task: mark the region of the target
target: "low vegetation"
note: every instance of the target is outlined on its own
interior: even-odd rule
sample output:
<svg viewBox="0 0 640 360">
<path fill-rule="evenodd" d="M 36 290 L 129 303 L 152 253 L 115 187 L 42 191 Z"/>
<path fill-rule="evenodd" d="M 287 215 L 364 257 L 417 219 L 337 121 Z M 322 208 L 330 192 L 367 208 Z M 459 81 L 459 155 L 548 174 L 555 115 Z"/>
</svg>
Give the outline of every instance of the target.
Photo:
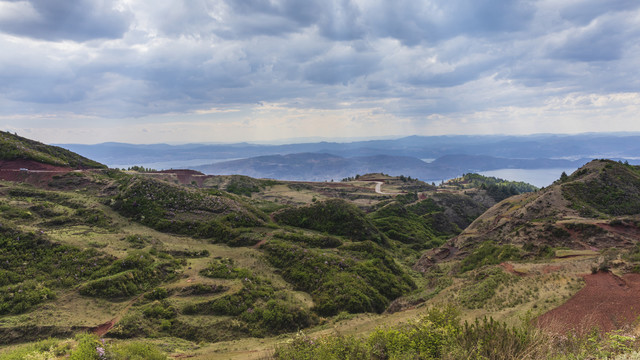
<svg viewBox="0 0 640 360">
<path fill-rule="evenodd" d="M 235 227 L 248 227 L 264 225 L 263 215 L 257 211 L 221 195 L 212 195 L 200 190 L 189 189 L 158 180 L 137 176 L 130 176 L 121 180 L 119 193 L 111 200 L 110 206 L 121 214 L 153 228 L 162 231 L 210 239 L 215 242 L 227 242 L 234 238 L 237 234 L 231 230 Z"/>
<path fill-rule="evenodd" d="M 343 200 L 337 199 L 331 199 L 329 200 L 315 203 L 311 205 L 294 208 L 284 209 L 272 215 L 274 219 L 281 224 L 324 232 L 334 235 L 343 236 L 355 241 L 371 240 L 379 244 L 387 244 L 387 239 L 371 222 L 359 208 Z"/>
<path fill-rule="evenodd" d="M 571 333 L 565 336 L 560 336 L 537 329 L 530 318 L 523 319 L 520 324 L 513 326 L 486 317 L 470 323 L 460 321 L 458 311 L 451 307 L 433 307 L 417 320 L 395 326 L 381 327 L 364 338 L 340 335 L 336 335 L 314 338 L 300 332 L 290 344 L 278 347 L 274 355 L 275 359 L 283 360 L 306 359 L 494 359 L 635 359 L 640 348 L 640 342 L 633 336 L 619 332 L 605 333 L 594 331 L 579 334 Z"/>
<path fill-rule="evenodd" d="M 81 156 L 68 150 L 59 147 L 47 145 L 8 132 L 0 131 L 0 160 L 30 160 L 36 162 L 57 166 L 88 169 L 89 168 L 107 168 L 104 165 Z"/>
<path fill-rule="evenodd" d="M 612 161 L 602 160 L 599 168 L 595 169 L 598 173 L 583 181 L 574 181 L 581 178 L 579 175 L 571 175 L 573 181 L 563 184 L 563 195 L 572 203 L 572 207 L 585 217 L 597 217 L 600 213 L 611 216 L 630 215 L 640 213 L 640 175 L 635 167 L 622 164 Z M 585 176 L 591 172 L 586 172 L 581 175 Z"/>
<path fill-rule="evenodd" d="M 282 270 L 282 276 L 298 289 L 312 294 L 315 305 L 314 310 L 323 316 L 331 316 L 343 311 L 354 313 L 367 312 L 382 312 L 389 305 L 390 301 L 406 293 L 415 287 L 414 282 L 395 262 L 391 256 L 381 247 L 372 242 L 351 243 L 340 246 L 337 252 L 310 248 L 288 242 L 273 240 L 263 246 L 269 262 L 274 266 Z"/>
</svg>

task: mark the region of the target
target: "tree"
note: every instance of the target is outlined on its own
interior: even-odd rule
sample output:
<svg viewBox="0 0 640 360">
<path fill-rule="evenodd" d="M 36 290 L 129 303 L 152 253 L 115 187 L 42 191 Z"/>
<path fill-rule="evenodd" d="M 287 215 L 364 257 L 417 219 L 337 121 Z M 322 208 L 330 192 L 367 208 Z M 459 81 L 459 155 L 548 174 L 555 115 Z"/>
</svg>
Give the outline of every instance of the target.
<svg viewBox="0 0 640 360">
<path fill-rule="evenodd" d="M 562 182 L 566 182 L 568 179 L 568 175 L 563 171 L 560 177 L 560 181 Z"/>
</svg>

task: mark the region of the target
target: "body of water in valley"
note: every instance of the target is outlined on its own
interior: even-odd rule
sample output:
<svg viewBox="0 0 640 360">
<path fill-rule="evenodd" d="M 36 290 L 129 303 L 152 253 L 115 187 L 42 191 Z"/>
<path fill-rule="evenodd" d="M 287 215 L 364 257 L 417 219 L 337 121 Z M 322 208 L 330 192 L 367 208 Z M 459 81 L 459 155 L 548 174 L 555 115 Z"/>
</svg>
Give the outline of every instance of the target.
<svg viewBox="0 0 640 360">
<path fill-rule="evenodd" d="M 579 168 L 577 167 L 572 167 L 568 168 L 555 168 L 533 169 L 500 169 L 480 172 L 481 175 L 499 178 L 511 181 L 521 181 L 540 187 L 545 187 L 550 185 L 555 181 L 559 179 L 563 171 L 569 175 Z"/>
</svg>

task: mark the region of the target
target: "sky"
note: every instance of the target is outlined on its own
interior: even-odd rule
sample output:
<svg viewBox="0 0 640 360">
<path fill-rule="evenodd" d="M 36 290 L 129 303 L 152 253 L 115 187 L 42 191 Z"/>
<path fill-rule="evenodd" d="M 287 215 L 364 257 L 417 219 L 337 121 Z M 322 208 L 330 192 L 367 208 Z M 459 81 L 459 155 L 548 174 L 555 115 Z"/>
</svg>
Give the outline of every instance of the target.
<svg viewBox="0 0 640 360">
<path fill-rule="evenodd" d="M 137 143 L 240 142 L 264 142 L 295 138 L 369 138 L 412 135 L 566 133 L 640 131 L 640 0 L 301 0 L 19 0 L 0 0 L 0 129 L 48 143 L 97 143 L 111 141 Z"/>
</svg>

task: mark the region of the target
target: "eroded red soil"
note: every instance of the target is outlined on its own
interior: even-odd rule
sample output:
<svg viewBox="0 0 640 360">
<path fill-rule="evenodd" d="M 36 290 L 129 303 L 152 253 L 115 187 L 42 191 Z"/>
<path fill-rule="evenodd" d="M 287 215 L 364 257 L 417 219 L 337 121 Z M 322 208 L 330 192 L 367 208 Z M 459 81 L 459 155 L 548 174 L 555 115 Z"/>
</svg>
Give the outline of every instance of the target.
<svg viewBox="0 0 640 360">
<path fill-rule="evenodd" d="M 33 185 L 40 186 L 47 183 L 52 180 L 53 176 L 63 174 L 72 171 L 72 169 L 67 167 L 63 167 L 45 164 L 29 160 L 13 160 L 9 161 L 5 160 L 0 160 L 0 180 L 29 183 Z"/>
<path fill-rule="evenodd" d="M 586 283 L 585 287 L 577 293 L 564 304 L 546 313 L 538 318 L 538 324 L 542 327 L 557 332 L 565 332 L 571 330 L 579 332 L 588 330 L 596 326 L 602 331 L 609 331 L 620 328 L 633 322 L 640 314 L 640 274 L 625 274 L 621 278 L 610 273 L 602 273 L 583 275 Z"/>
</svg>

